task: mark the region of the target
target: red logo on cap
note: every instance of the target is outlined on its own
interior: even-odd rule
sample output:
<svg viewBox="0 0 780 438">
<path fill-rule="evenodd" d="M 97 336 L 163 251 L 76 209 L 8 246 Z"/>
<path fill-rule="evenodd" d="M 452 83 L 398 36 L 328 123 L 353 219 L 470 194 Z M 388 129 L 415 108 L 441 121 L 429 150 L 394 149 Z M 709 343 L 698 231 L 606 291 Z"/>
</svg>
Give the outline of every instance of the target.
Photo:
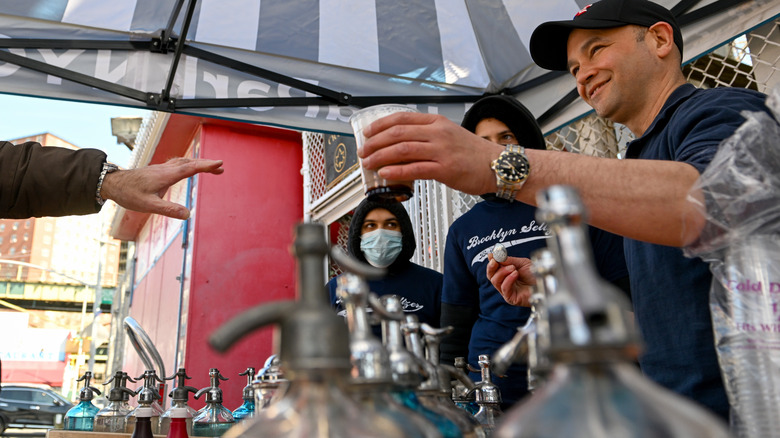
<svg viewBox="0 0 780 438">
<path fill-rule="evenodd" d="M 581 15 L 587 11 L 592 5 L 593 4 L 590 4 L 586 6 L 575 15 L 574 18 L 575 18 Z"/>
</svg>

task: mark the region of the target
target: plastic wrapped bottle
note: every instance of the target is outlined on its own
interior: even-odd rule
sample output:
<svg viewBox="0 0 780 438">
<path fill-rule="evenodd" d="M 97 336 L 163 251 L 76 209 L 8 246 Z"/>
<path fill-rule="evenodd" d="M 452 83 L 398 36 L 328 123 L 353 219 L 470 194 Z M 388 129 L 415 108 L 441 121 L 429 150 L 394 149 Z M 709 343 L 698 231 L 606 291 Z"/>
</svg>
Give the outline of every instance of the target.
<svg viewBox="0 0 780 438">
<path fill-rule="evenodd" d="M 109 404 L 95 414 L 93 431 L 98 432 L 124 433 L 126 426 L 126 417 L 133 409 L 126 400 L 135 393 L 124 385 L 127 380 L 134 381 L 125 372 L 117 371 L 104 385 L 115 383 L 108 396 Z"/>
<path fill-rule="evenodd" d="M 715 338 L 727 393 L 731 406 L 731 429 L 738 438 L 767 438 L 780 436 L 780 321 L 780 238 L 776 235 L 753 235 L 734 243 L 728 248 L 722 269 L 712 287 L 711 306 Z"/>
<path fill-rule="evenodd" d="M 253 416 L 255 411 L 255 397 L 253 384 L 255 373 L 255 367 L 248 367 L 248 369 L 238 375 L 243 376 L 247 376 L 247 384 L 243 389 L 242 394 L 243 404 L 234 410 L 232 414 L 236 422 L 240 421 L 246 418 Z"/>
<path fill-rule="evenodd" d="M 99 390 L 90 386 L 90 381 L 92 377 L 92 373 L 88 371 L 76 381 L 84 381 L 84 386 L 81 391 L 79 398 L 80 402 L 66 413 L 64 421 L 64 430 L 87 431 L 93 431 L 94 416 L 98 413 L 99 409 L 91 402 L 94 396 L 94 393 L 101 394 Z"/>
<path fill-rule="evenodd" d="M 493 436 L 498 438 L 543 437 L 635 437 L 652 438 L 699 437 L 724 438 L 729 436 L 723 424 L 713 415 L 691 402 L 644 378 L 632 362 L 639 350 L 639 339 L 627 317 L 625 298 L 612 285 L 597 276 L 585 228 L 585 210 L 575 191 L 569 187 L 553 186 L 538 194 L 537 220 L 547 224 L 553 235 L 548 245 L 558 262 L 556 273 L 557 291 L 547 297 L 547 317 L 549 324 L 549 346 L 545 354 L 555 364 L 549 382 L 506 414 Z"/>
<path fill-rule="evenodd" d="M 179 368 L 176 374 L 166 378 L 165 380 L 170 380 L 177 379 L 177 386 L 169 394 L 172 400 L 172 405 L 160 417 L 160 434 L 168 434 L 170 430 L 173 418 L 179 418 L 184 420 L 187 435 L 192 435 L 192 421 L 194 417 L 198 412 L 188 405 L 189 392 L 194 393 L 198 391 L 193 387 L 186 385 L 186 380 L 192 378 L 187 376 L 185 368 Z"/>
<path fill-rule="evenodd" d="M 222 391 L 219 387 L 220 380 L 228 380 L 228 378 L 222 376 L 217 368 L 211 368 L 209 372 L 210 380 L 210 386 L 203 388 L 194 395 L 197 400 L 201 395 L 206 394 L 206 406 L 198 412 L 192 421 L 192 436 L 217 437 L 221 436 L 234 425 L 235 421 L 230 410 L 223 406 L 223 400 Z"/>
</svg>

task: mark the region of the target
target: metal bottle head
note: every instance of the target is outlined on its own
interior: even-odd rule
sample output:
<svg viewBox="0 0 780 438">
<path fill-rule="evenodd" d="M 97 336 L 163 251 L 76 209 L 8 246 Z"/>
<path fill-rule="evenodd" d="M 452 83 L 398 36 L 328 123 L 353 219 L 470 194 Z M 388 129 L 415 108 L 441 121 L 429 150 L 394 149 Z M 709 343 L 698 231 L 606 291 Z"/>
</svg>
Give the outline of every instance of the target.
<svg viewBox="0 0 780 438">
<path fill-rule="evenodd" d="M 548 247 L 557 261 L 557 292 L 546 297 L 549 323 L 550 342 L 549 351 L 551 355 L 563 354 L 568 355 L 574 354 L 583 358 L 595 358 L 594 352 L 618 352 L 635 355 L 638 350 L 638 336 L 628 318 L 626 310 L 631 308 L 625 297 L 613 286 L 598 276 L 585 226 L 587 217 L 585 208 L 577 192 L 569 186 L 552 186 L 537 194 L 537 219 L 546 222 L 553 235 Z"/>
<path fill-rule="evenodd" d="M 384 345 L 388 352 L 389 368 L 393 383 L 399 387 L 409 389 L 416 388 L 422 381 L 421 368 L 419 362 L 411 352 L 405 348 L 401 325 L 405 318 L 400 297 L 396 295 L 386 295 L 379 297 L 370 293 L 369 300 L 374 311 L 381 319 Z"/>
<path fill-rule="evenodd" d="M 90 371 L 86 371 L 82 377 L 77 380 L 77 382 L 84 381 L 84 387 L 80 390 L 79 400 L 83 402 L 84 401 L 90 401 L 94 398 L 94 394 L 97 393 L 99 396 L 101 393 L 97 388 L 90 386 L 90 382 L 92 377 L 92 373 Z"/>
<path fill-rule="evenodd" d="M 353 384 L 391 384 L 392 378 L 389 363 L 389 356 L 387 350 L 380 340 L 375 337 L 372 331 L 367 312 L 368 305 L 369 285 L 361 276 L 346 272 L 338 277 L 336 293 L 341 300 L 346 310 L 347 323 L 349 330 L 349 337 L 352 367 L 349 380 Z"/>
<path fill-rule="evenodd" d="M 113 382 L 113 386 L 110 390 L 107 399 L 111 402 L 121 402 L 125 400 L 125 398 L 135 394 L 132 390 L 128 389 L 125 385 L 127 380 L 136 381 L 130 378 L 124 371 L 116 371 L 114 376 L 104 383 L 105 386 Z"/>
<path fill-rule="evenodd" d="M 173 375 L 164 379 L 167 380 L 177 380 L 177 386 L 169 394 L 174 402 L 187 402 L 190 392 L 194 393 L 198 392 L 196 388 L 186 385 L 186 380 L 192 378 L 188 376 L 187 377 L 185 368 L 179 368 L 177 372 Z"/>
</svg>

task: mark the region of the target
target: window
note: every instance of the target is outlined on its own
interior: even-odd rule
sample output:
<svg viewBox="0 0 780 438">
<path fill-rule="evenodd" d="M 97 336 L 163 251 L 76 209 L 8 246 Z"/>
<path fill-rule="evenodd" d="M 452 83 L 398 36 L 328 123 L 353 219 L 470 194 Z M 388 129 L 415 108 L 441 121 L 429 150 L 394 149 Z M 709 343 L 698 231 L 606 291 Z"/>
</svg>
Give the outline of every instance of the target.
<svg viewBox="0 0 780 438">
<path fill-rule="evenodd" d="M 7 400 L 18 401 L 31 401 L 31 394 L 29 390 L 21 389 L 7 388 L 3 388 L 2 392 L 0 392 L 0 397 Z"/>
<path fill-rule="evenodd" d="M 32 394 L 32 402 L 36 404 L 47 405 L 54 405 L 55 401 L 54 397 L 48 393 L 43 391 L 33 391 Z"/>
<path fill-rule="evenodd" d="M 16 234 L 13 234 L 10 239 L 10 243 L 16 243 L 18 239 Z"/>
<path fill-rule="evenodd" d="M 29 239 L 29 233 L 26 232 L 23 237 L 24 241 L 28 241 Z"/>
<path fill-rule="evenodd" d="M 4 223 L 0 223 L 0 232 L 4 231 L 6 226 L 6 224 Z"/>
<path fill-rule="evenodd" d="M 19 222 L 14 222 L 13 227 L 12 225 L 12 230 L 16 231 L 19 227 Z"/>
<path fill-rule="evenodd" d="M 3 238 L 4 237 L 0 236 L 0 244 L 4 243 L 3 242 Z"/>
</svg>

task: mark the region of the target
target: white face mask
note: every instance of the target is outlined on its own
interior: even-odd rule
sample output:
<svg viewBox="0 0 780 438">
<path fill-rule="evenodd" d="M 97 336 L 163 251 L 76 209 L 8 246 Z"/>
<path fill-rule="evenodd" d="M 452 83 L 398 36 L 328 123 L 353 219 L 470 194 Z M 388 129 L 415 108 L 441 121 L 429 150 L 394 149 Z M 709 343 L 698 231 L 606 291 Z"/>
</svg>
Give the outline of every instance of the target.
<svg viewBox="0 0 780 438">
<path fill-rule="evenodd" d="M 383 268 L 390 266 L 396 260 L 402 249 L 403 245 L 401 232 L 381 229 L 362 234 L 360 248 L 369 264 L 376 267 Z"/>
</svg>

